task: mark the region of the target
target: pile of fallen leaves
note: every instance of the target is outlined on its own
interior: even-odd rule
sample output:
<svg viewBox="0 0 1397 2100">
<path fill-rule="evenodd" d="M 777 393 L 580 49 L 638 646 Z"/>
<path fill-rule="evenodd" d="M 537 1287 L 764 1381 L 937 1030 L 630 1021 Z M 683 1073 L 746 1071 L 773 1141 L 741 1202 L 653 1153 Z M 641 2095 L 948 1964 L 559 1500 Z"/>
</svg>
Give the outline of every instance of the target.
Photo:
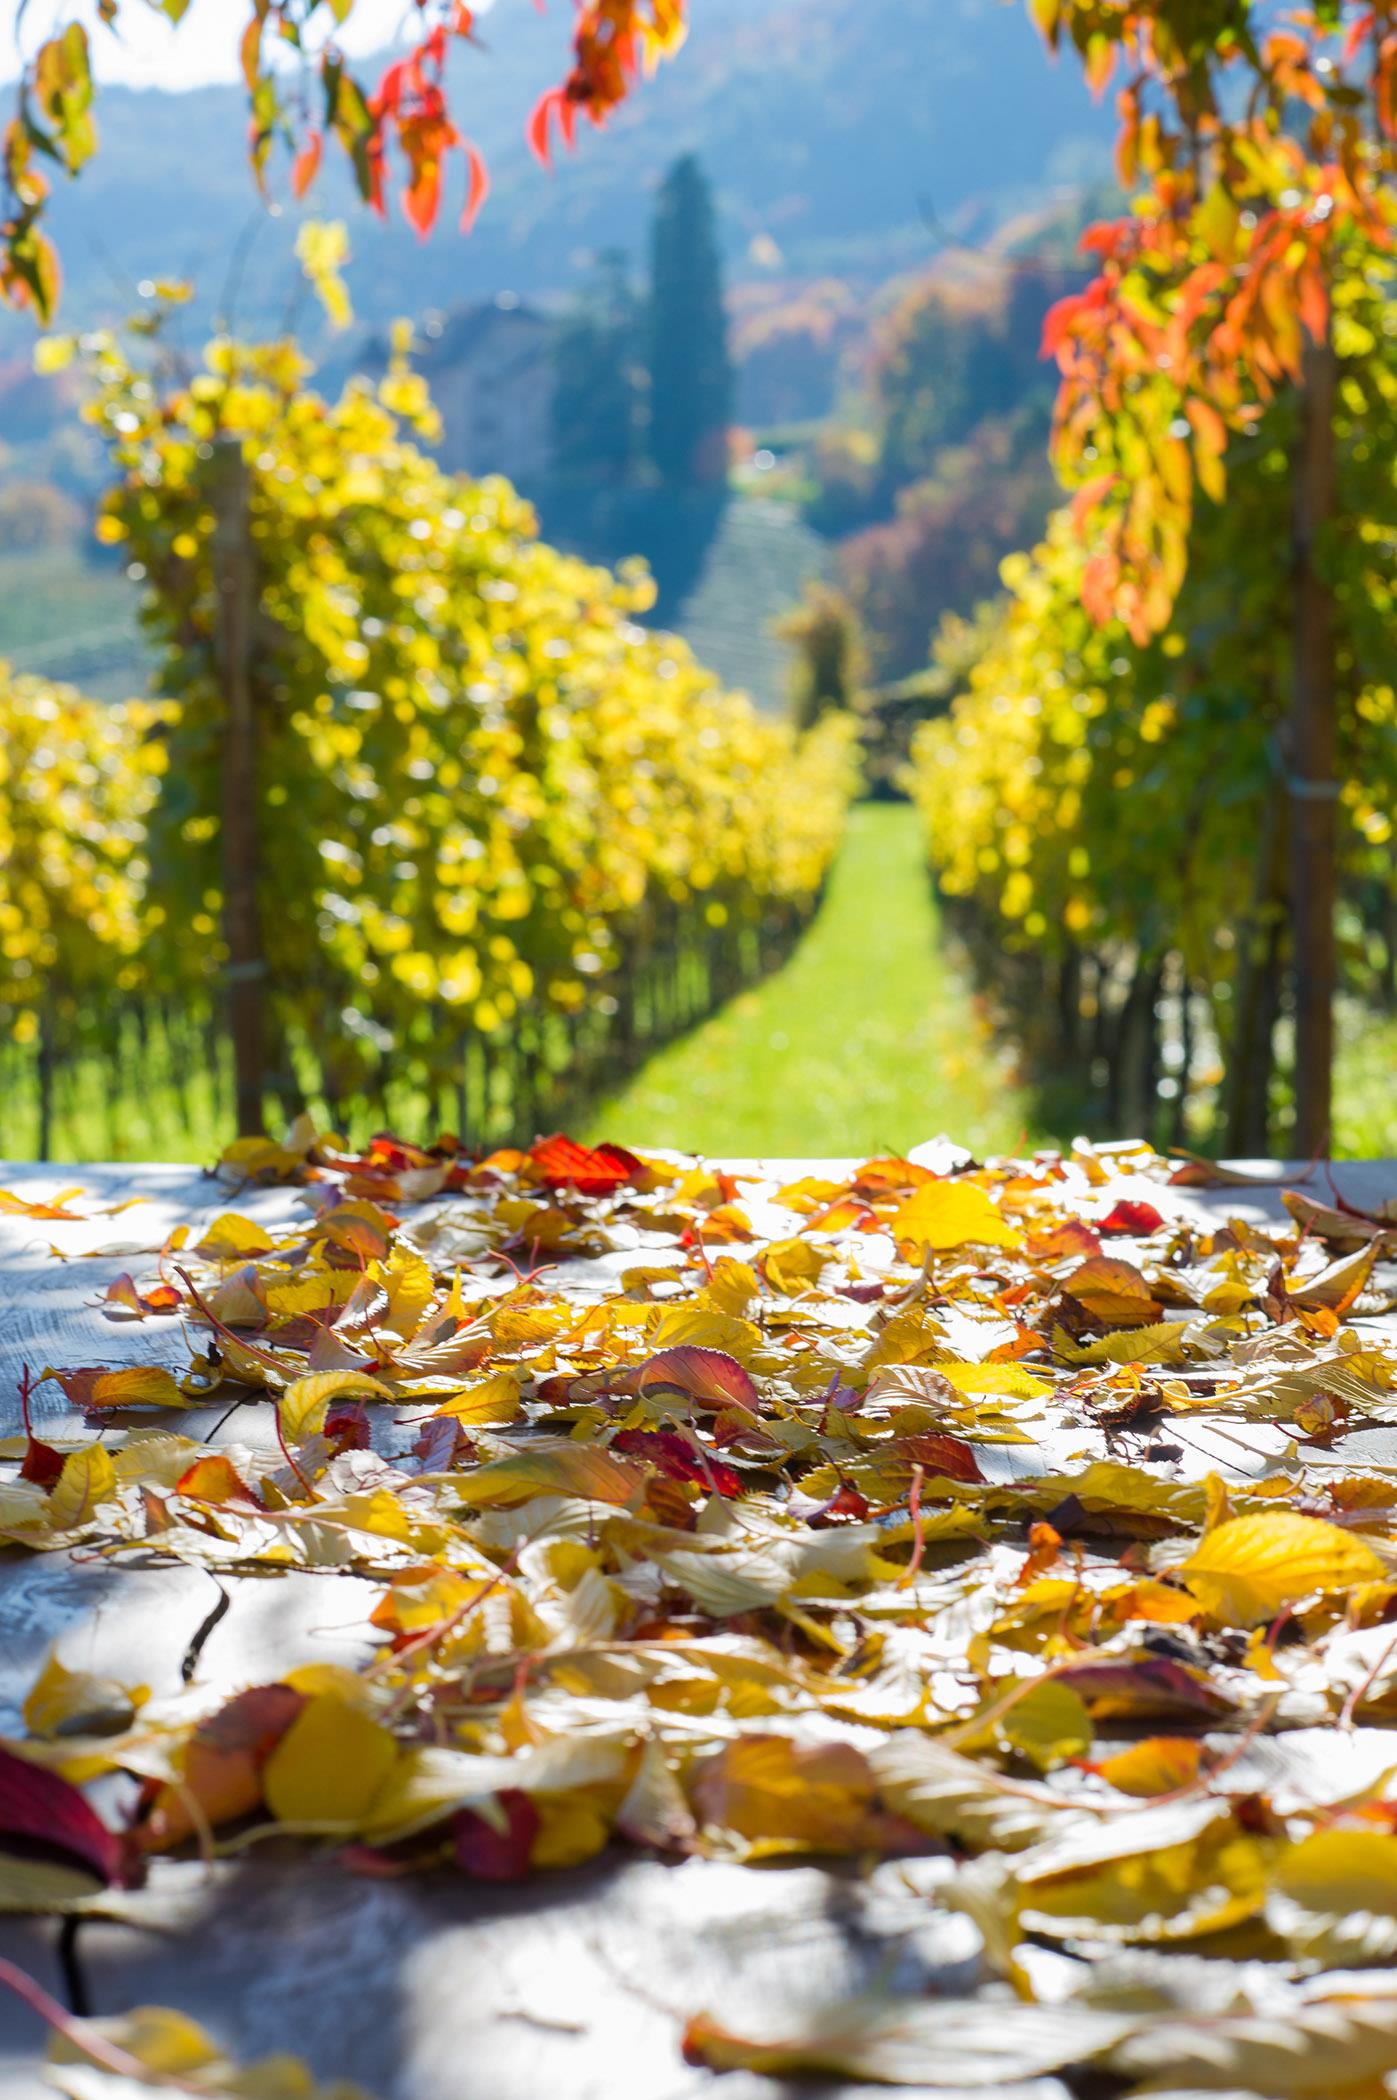
<svg viewBox="0 0 1397 2100">
<path fill-rule="evenodd" d="M 794 1855 L 901 1856 L 927 1900 L 970 1913 L 994 1982 L 976 1998 L 836 2006 L 802 2033 L 740 2037 L 696 2016 L 684 2047 L 714 2068 L 821 2069 L 920 2085 L 984 2085 L 1088 2066 L 1118 2090 L 1382 2095 L 1397 2059 L 1397 1647 L 1397 1465 L 1343 1456 L 1346 1437 L 1397 1419 L 1397 1336 L 1376 1318 L 1397 1304 L 1397 1219 L 1289 1193 L 1287 1229 L 1189 1221 L 1168 1184 L 1199 1178 L 1135 1144 L 980 1166 L 941 1149 L 778 1185 L 712 1166 L 554 1140 L 486 1158 L 381 1139 L 359 1156 L 306 1132 L 232 1147 L 219 1170 L 229 1185 L 300 1184 L 297 1222 L 273 1231 L 231 1208 L 108 1291 L 111 1319 L 185 1323 L 187 1371 L 80 1363 L 46 1369 L 94 1431 L 65 1449 L 29 1433 L 1 1447 L 0 1537 L 13 1548 L 208 1568 L 223 1582 L 295 1568 L 370 1580 L 372 1659 L 359 1671 L 321 1663 L 201 1701 L 198 1673 L 175 1701 L 47 1663 L 25 1706 L 29 1734 L 0 1752 L 0 1907 L 98 1913 L 159 1854 L 245 1852 L 274 1837 L 338 1851 L 347 1875 L 447 1870 L 495 1881 L 579 1864 L 611 1844 L 756 1862 Z M 181 1410 L 229 1409 L 215 1440 L 181 1435 Z M 276 1448 L 239 1438 L 251 1409 L 275 1410 Z"/>
</svg>

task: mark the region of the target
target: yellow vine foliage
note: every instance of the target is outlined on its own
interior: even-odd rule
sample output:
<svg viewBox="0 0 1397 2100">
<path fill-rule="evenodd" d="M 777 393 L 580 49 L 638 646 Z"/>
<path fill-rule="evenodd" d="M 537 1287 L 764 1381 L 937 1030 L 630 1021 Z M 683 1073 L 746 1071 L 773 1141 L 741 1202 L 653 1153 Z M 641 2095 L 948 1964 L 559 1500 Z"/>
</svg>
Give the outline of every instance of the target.
<svg viewBox="0 0 1397 2100">
<path fill-rule="evenodd" d="M 332 1099 L 382 1078 L 445 1085 L 469 1037 L 504 1038 L 608 1011 L 640 961 L 680 941 L 790 927 L 813 904 L 838 841 L 855 778 L 852 725 L 835 718 L 802 737 L 721 688 L 678 638 L 640 625 L 654 588 L 638 563 L 613 574 L 541 543 L 533 512 L 506 481 L 453 478 L 415 440 L 435 434 L 436 417 L 400 334 L 383 384 L 353 381 L 335 402 L 320 396 L 293 345 L 211 344 L 203 370 L 166 393 L 111 335 L 83 340 L 96 387 L 91 410 L 120 474 L 98 526 L 145 587 L 144 623 L 163 656 L 162 686 L 173 698 L 165 790 L 150 815 L 149 853 L 159 929 L 146 958 L 151 981 L 195 1004 L 216 994 L 222 962 L 220 819 L 222 702 L 216 661 L 214 543 L 220 446 L 239 445 L 250 472 L 250 541 L 259 603 L 251 672 L 257 717 L 261 916 L 274 1021 L 284 1041 L 312 1049 Z M 115 975 L 134 940 L 96 925 L 93 939 Z"/>
<path fill-rule="evenodd" d="M 17 674 L 0 662 L 0 1027 L 20 1043 L 36 1039 L 45 1011 L 55 1023 L 99 988 L 128 988 L 136 982 L 147 880 L 146 825 L 164 770 L 163 726 L 170 711 L 150 703 L 106 704 L 39 677 Z"/>
<path fill-rule="evenodd" d="M 967 907 L 992 949 L 1178 955 L 1193 983 L 1215 991 L 1236 979 L 1242 924 L 1271 908 L 1266 841 L 1284 836 L 1283 725 L 1290 689 L 1290 482 L 1295 404 L 1276 402 L 1233 463 L 1225 491 L 1196 512 L 1186 578 L 1169 632 L 1137 641 L 1122 620 L 1100 624 L 1083 605 L 1083 579 L 1093 556 L 1069 508 L 1053 516 L 1042 544 L 1003 563 L 1004 601 L 983 615 L 981 646 L 947 715 L 923 724 L 914 742 L 910 786 L 926 822 L 930 853 L 944 894 Z M 1392 637 L 1397 510 L 1389 462 L 1397 439 L 1397 303 L 1386 258 L 1358 251 L 1333 289 L 1335 346 L 1340 358 L 1338 521 L 1326 557 L 1335 591 L 1339 644 L 1339 770 L 1346 880 L 1390 883 L 1392 810 L 1397 799 L 1397 706 Z"/>
</svg>

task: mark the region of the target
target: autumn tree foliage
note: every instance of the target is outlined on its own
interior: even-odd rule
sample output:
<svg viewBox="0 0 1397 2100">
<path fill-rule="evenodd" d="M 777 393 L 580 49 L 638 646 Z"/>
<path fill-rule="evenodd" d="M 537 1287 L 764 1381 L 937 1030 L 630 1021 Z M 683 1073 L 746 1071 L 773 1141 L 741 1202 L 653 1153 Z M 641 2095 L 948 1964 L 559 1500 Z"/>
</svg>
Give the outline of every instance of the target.
<svg viewBox="0 0 1397 2100">
<path fill-rule="evenodd" d="M 1083 575 L 1091 556 L 1068 509 L 1058 512 L 1042 544 L 1004 564 L 1008 599 L 978 631 L 947 715 L 919 731 L 914 790 L 927 820 L 929 847 L 951 915 L 1040 1069 L 1089 1073 L 1103 1124 L 1150 1129 L 1176 1142 L 1210 1112 L 1216 1140 L 1231 1154 L 1265 1154 L 1288 1119 L 1277 1050 L 1287 956 L 1289 787 L 1281 747 L 1291 702 L 1291 480 L 1301 403 L 1294 389 L 1279 393 L 1232 454 L 1225 497 L 1200 496 L 1190 528 L 1188 566 L 1168 629 L 1137 638 L 1120 618 L 1096 620 L 1083 604 Z M 1370 249 L 1349 257 L 1331 280 L 1331 335 L 1340 376 L 1335 424 L 1336 493 L 1327 571 L 1334 599 L 1336 774 L 1343 822 L 1339 885 L 1356 979 L 1360 927 L 1392 893 L 1397 754 L 1393 629 L 1397 567 L 1397 282 L 1390 257 Z"/>
<path fill-rule="evenodd" d="M 397 163 L 403 173 L 400 208 L 419 235 L 430 231 L 443 207 L 449 173 L 459 170 L 462 225 L 469 229 L 488 192 L 488 173 L 452 95 L 447 66 L 452 49 L 475 40 L 474 10 L 462 0 L 409 0 L 415 41 L 374 83 L 361 79 L 349 66 L 336 37 L 354 15 L 359 0 L 245 0 L 223 10 L 237 47 L 249 100 L 249 154 L 256 183 L 265 189 L 278 147 L 291 155 L 290 185 L 298 197 L 311 188 L 327 151 L 345 155 L 364 203 L 386 215 Z M 71 18 L 48 35 L 20 72 L 15 111 L 2 140 L 5 214 L 0 226 L 0 298 L 49 320 L 57 306 L 61 282 L 59 257 L 42 224 L 53 172 L 77 176 L 99 147 L 90 37 L 81 20 Z M 555 136 L 571 145 L 580 117 L 600 125 L 628 94 L 638 74 L 678 47 L 684 36 L 684 0 L 574 0 L 571 62 L 562 81 L 542 97 L 527 120 L 533 150 L 546 160 Z M 190 0 L 99 0 L 104 29 L 116 32 L 144 6 L 180 25 Z"/>
<path fill-rule="evenodd" d="M 1397 218 L 1397 18 L 1391 0 L 1326 0 L 1282 12 L 1253 0 L 1032 0 L 1033 12 L 1053 47 L 1075 47 L 1095 85 L 1120 79 L 1120 175 L 1135 199 L 1129 214 L 1088 234 L 1100 271 L 1086 291 L 1060 305 L 1047 334 L 1061 371 L 1053 453 L 1075 493 L 1074 514 L 1086 547 L 1082 600 L 1096 621 L 1120 618 L 1138 644 L 1166 627 L 1185 575 L 1196 490 L 1224 498 L 1228 450 L 1286 388 L 1298 390 L 1299 414 L 1292 445 L 1290 566 L 1294 629 L 1288 713 L 1278 743 L 1287 783 L 1289 945 L 1296 1026 L 1296 1143 L 1305 1152 L 1322 1150 L 1330 1136 L 1337 954 L 1339 670 L 1330 547 L 1335 519 L 1338 370 L 1331 334 L 1331 287 L 1345 256 L 1364 246 L 1385 253 Z"/>
</svg>

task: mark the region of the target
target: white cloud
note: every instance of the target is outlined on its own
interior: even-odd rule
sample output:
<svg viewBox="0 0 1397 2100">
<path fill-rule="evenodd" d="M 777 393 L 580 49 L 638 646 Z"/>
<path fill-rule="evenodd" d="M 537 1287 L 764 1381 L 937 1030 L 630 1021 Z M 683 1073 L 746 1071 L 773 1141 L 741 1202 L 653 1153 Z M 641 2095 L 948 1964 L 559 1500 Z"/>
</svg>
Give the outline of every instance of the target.
<svg viewBox="0 0 1397 2100">
<path fill-rule="evenodd" d="M 56 25 L 75 18 L 83 21 L 91 33 L 94 70 L 99 81 L 173 89 L 238 79 L 238 43 L 250 11 L 247 0 L 194 0 L 179 27 L 172 25 L 152 0 L 122 0 L 120 35 L 100 25 L 95 0 L 28 0 L 19 30 L 20 0 L 0 0 L 0 80 L 15 78 L 21 63 Z M 350 53 L 378 50 L 391 42 L 414 11 L 405 0 L 358 0 L 351 20 L 338 39 Z"/>
</svg>

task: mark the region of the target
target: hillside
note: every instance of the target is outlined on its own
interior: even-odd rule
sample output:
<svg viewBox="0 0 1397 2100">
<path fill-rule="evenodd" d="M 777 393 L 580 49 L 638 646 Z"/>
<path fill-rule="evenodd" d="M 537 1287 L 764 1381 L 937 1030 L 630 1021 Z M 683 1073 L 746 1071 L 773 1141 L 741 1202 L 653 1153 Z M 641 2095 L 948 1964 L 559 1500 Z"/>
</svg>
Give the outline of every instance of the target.
<svg viewBox="0 0 1397 2100">
<path fill-rule="evenodd" d="M 586 253 L 611 243 L 640 247 L 655 180 L 678 151 L 698 147 L 716 177 L 729 273 L 861 271 L 880 278 L 932 252 L 926 214 L 979 234 L 1050 186 L 1101 170 L 1110 114 L 1091 105 L 1075 69 L 1050 65 L 1021 7 L 985 0 L 697 0 L 689 48 L 620 114 L 605 137 L 587 136 L 555 175 L 536 167 L 522 142 L 523 118 L 536 92 L 557 75 L 564 38 L 559 8 L 537 11 L 530 0 L 499 0 L 484 21 L 485 52 L 457 56 L 458 109 L 491 161 L 495 195 L 469 241 L 445 228 L 422 246 L 397 222 L 385 229 L 355 215 L 352 289 L 364 320 L 460 304 L 507 285 L 535 295 L 565 288 Z M 124 310 L 143 276 L 179 272 L 197 279 L 203 316 L 227 306 L 241 327 L 281 325 L 295 296 L 294 211 L 270 217 L 257 207 L 242 153 L 244 106 L 236 88 L 209 88 L 180 96 L 109 88 L 101 97 L 102 152 L 76 185 L 60 192 L 52 215 L 67 265 L 66 320 L 83 323 Z M 314 200 L 321 215 L 351 208 L 339 170 Z M 23 327 L 6 317 L 0 342 L 17 348 Z"/>
</svg>

